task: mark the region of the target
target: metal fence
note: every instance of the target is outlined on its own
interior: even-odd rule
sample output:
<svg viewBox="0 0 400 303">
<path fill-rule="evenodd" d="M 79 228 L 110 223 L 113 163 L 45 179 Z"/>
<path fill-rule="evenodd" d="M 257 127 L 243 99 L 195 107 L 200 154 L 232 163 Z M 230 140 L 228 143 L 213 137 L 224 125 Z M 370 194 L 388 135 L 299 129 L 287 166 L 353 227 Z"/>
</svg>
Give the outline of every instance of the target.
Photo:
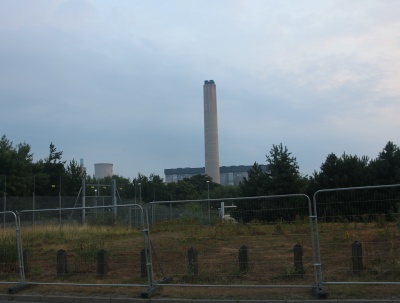
<svg viewBox="0 0 400 303">
<path fill-rule="evenodd" d="M 245 198 L 217 199 L 190 201 L 178 201 L 152 202 L 148 205 L 152 247 L 154 264 L 153 268 L 156 279 L 172 278 L 173 282 L 164 286 L 207 287 L 211 286 L 232 287 L 311 287 L 315 284 L 313 252 L 313 243 L 311 219 L 311 202 L 307 195 L 283 195 Z"/>
<path fill-rule="evenodd" d="M 18 219 L 15 213 L 10 211 L 0 212 L 2 218 L 3 228 L 1 235 L 0 256 L 0 283 L 5 284 L 3 283 L 9 284 L 24 283 L 24 276 L 21 240 L 21 236 Z"/>
<path fill-rule="evenodd" d="M 3 252 L 15 257 L 17 251 L 19 260 L 11 259 L 6 254 L 0 255 L 0 264 L 4 265 L 6 274 L 0 278 L 2 283 L 19 282 L 21 288 L 26 285 L 45 285 L 108 286 L 125 286 L 148 287 L 151 283 L 148 267 L 148 255 L 143 255 L 144 248 L 149 246 L 148 230 L 145 225 L 143 208 L 135 203 L 127 205 L 31 210 L 24 210 L 17 213 L 9 211 L 5 214 L 15 218 L 15 224 L 11 224 L 11 219 L 6 220 L 8 226 L 4 228 L 0 247 Z M 137 215 L 142 223 L 139 229 L 133 223 Z M 12 231 L 17 233 L 15 239 L 5 240 Z M 82 215 L 86 217 L 86 224 L 81 224 Z M 36 219 L 32 221 L 33 214 Z"/>
<path fill-rule="evenodd" d="M 315 193 L 313 201 L 314 213 L 317 218 L 316 222 L 317 238 L 316 245 L 317 265 L 316 269 L 320 285 L 347 284 L 400 284 L 400 185 L 391 185 L 387 186 L 376 186 L 322 190 Z"/>
<path fill-rule="evenodd" d="M 313 203 L 306 194 L 183 201 L 154 201 L 144 207 L 129 200 L 119 200 L 116 206 L 112 200 L 102 200 L 97 197 L 86 197 L 86 207 L 80 207 L 76 199 L 59 197 L 30 199 L 8 198 L 4 208 L 11 209 L 15 206 L 17 211 L 4 211 L 0 217 L 2 227 L 0 241 L 0 283 L 101 286 L 125 286 L 146 288 L 141 296 L 150 296 L 159 286 L 184 287 L 271 288 L 313 288 L 318 296 L 325 296 L 324 286 L 339 284 L 367 284 L 387 285 L 400 284 L 400 185 L 319 190 L 313 197 Z M 53 208 L 36 209 L 48 206 Z"/>
</svg>

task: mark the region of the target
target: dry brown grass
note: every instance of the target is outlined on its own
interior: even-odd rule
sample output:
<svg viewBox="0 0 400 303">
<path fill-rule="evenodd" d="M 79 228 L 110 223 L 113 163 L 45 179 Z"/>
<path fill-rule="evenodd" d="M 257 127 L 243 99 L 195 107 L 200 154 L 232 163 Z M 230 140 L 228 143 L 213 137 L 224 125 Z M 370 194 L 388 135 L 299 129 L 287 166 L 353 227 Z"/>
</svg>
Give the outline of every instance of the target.
<svg viewBox="0 0 400 303">
<path fill-rule="evenodd" d="M 199 222 L 187 220 L 161 223 L 152 226 L 153 260 L 155 281 L 169 276 L 173 278 L 173 285 L 165 288 L 156 296 L 165 297 L 198 298 L 275 299 L 309 299 L 315 297 L 310 286 L 314 284 L 312 250 L 309 222 L 281 223 L 266 225 L 256 223 L 248 224 L 227 224 L 222 222 L 212 225 L 206 225 Z M 117 226 L 107 227 L 71 226 L 66 225 L 61 228 L 56 226 L 22 228 L 24 248 L 30 251 L 30 266 L 26 276 L 27 281 L 47 283 L 146 284 L 148 279 L 141 277 L 140 262 L 140 252 L 143 247 L 143 236 L 141 230 Z M 373 223 L 345 223 L 324 223 L 319 226 L 320 232 L 321 254 L 325 280 L 330 282 L 339 281 L 400 281 L 400 234 L 395 223 L 387 223 L 380 227 Z M 25 293 L 93 295 L 136 297 L 144 289 L 140 287 L 90 287 L 41 285 L 27 290 Z M 399 286 L 329 285 L 330 298 L 391 298 L 398 297 Z M 359 274 L 352 273 L 351 244 L 356 240 L 360 241 L 363 245 L 365 271 Z M 293 248 L 296 243 L 301 243 L 304 250 L 304 275 L 295 275 L 293 263 Z M 96 256 L 99 249 L 104 249 L 108 252 L 109 260 L 108 274 L 102 278 L 96 274 Z M 68 256 L 68 274 L 60 277 L 56 272 L 56 254 L 58 249 L 64 249 Z M 249 272 L 240 273 L 238 261 L 238 251 L 243 244 L 249 248 Z M 194 275 L 188 271 L 187 250 L 192 247 L 198 251 L 199 274 Z M 10 237 L 10 231 L 3 230 L 3 237 Z M 1 272 L 0 277 L 3 278 L 10 273 Z M 259 288 L 263 285 L 267 285 L 272 288 Z M 283 284 L 293 288 L 282 288 Z M 17 273 L 13 273 L 12 278 L 17 277 Z"/>
</svg>

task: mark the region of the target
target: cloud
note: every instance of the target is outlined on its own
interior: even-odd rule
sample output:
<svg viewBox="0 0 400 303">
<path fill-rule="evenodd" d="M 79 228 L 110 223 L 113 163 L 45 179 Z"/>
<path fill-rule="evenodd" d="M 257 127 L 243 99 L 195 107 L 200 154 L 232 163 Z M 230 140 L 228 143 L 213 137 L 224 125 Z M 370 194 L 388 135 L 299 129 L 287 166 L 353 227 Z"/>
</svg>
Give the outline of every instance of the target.
<svg viewBox="0 0 400 303">
<path fill-rule="evenodd" d="M 163 174 L 163 168 L 202 166 L 204 161 L 203 132 L 203 104 L 202 87 L 204 79 L 214 79 L 217 85 L 221 165 L 238 165 L 265 161 L 265 155 L 273 144 L 284 143 L 300 162 L 300 169 L 308 173 L 320 166 L 330 151 L 376 155 L 389 140 L 395 140 L 398 124 L 395 113 L 399 111 L 399 46 L 400 25 L 396 13 L 400 4 L 373 0 L 348 2 L 344 1 L 216 1 L 135 1 L 117 2 L 62 0 L 36 2 L 18 0 L 4 2 L 0 15 L 0 97 L 4 106 L 0 128 L 12 141 L 30 143 L 36 159 L 47 156 L 49 144 L 52 140 L 67 159 L 84 157 L 89 170 L 95 162 L 114 162 L 114 171 L 131 178 L 139 172 Z"/>
</svg>

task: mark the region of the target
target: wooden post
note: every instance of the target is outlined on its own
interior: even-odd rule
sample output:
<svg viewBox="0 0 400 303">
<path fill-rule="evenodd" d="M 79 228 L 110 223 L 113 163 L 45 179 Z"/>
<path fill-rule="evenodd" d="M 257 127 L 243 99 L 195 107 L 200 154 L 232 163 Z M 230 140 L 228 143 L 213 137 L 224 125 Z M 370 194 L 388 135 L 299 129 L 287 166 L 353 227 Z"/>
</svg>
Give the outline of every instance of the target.
<svg viewBox="0 0 400 303">
<path fill-rule="evenodd" d="M 299 243 L 297 243 L 294 247 L 294 263 L 295 273 L 298 274 L 304 274 L 303 257 L 303 248 L 301 244 Z"/>
<path fill-rule="evenodd" d="M 107 252 L 103 249 L 99 251 L 97 257 L 97 274 L 101 276 L 106 275 L 108 272 L 108 263 Z"/>
<path fill-rule="evenodd" d="M 359 272 L 363 271 L 363 264 L 362 249 L 362 245 L 360 242 L 356 241 L 354 241 L 352 245 L 352 256 L 353 272 Z"/>
<path fill-rule="evenodd" d="M 65 250 L 59 250 L 57 253 L 57 274 L 60 275 L 66 275 L 67 273 L 67 255 Z"/>
<path fill-rule="evenodd" d="M 248 264 L 248 250 L 247 246 L 243 245 L 239 250 L 239 267 L 240 273 L 244 274 L 248 272 L 249 265 Z"/>
<path fill-rule="evenodd" d="M 192 246 L 188 251 L 187 255 L 188 257 L 188 270 L 189 274 L 196 275 L 198 274 L 198 252 Z"/>
<path fill-rule="evenodd" d="M 141 278 L 146 278 L 147 276 L 147 267 L 146 260 L 145 249 L 142 249 L 140 254 L 141 270 Z"/>
</svg>

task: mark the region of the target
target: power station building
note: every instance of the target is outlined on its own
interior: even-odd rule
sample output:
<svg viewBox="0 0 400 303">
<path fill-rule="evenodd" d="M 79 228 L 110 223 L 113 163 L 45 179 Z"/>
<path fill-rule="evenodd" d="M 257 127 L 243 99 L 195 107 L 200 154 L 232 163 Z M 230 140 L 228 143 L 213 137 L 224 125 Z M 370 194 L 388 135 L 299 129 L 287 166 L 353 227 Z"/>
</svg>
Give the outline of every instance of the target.
<svg viewBox="0 0 400 303">
<path fill-rule="evenodd" d="M 219 168 L 220 178 L 220 184 L 225 186 L 229 185 L 233 186 L 237 186 L 243 179 L 248 177 L 248 170 L 252 168 L 252 166 L 242 165 L 237 166 L 223 166 Z M 166 183 L 176 182 L 199 174 L 203 175 L 207 173 L 205 173 L 205 167 L 197 168 L 186 168 L 164 169 L 165 179 Z M 260 165 L 261 169 L 265 172 L 267 168 L 267 165 Z"/>
</svg>

